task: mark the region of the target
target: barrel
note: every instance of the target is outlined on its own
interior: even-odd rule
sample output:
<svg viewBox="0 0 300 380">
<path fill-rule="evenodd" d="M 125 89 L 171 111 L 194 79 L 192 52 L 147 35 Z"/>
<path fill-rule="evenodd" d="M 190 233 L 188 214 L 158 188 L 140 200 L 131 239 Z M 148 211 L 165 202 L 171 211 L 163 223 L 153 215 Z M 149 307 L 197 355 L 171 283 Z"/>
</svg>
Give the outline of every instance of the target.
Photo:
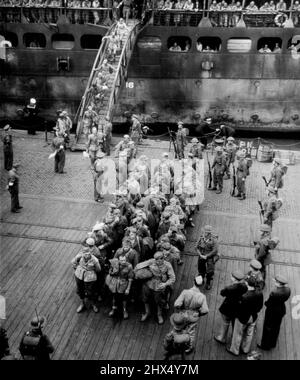
<svg viewBox="0 0 300 380">
<path fill-rule="evenodd" d="M 273 150 L 271 146 L 267 145 L 260 145 L 258 149 L 257 160 L 261 162 L 271 162 L 273 158 Z"/>
</svg>

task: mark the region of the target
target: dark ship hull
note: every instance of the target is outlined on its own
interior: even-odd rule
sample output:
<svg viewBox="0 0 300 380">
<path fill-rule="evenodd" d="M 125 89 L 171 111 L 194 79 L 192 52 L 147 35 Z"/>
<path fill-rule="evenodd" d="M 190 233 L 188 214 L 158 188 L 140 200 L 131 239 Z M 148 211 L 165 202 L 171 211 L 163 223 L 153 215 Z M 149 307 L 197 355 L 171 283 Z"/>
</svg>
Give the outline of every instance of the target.
<svg viewBox="0 0 300 380">
<path fill-rule="evenodd" d="M 131 111 L 142 116 L 149 123 L 176 123 L 179 119 L 188 124 L 196 124 L 205 117 L 209 116 L 216 120 L 231 122 L 240 129 L 291 131 L 300 131 L 300 53 L 292 54 L 289 47 L 293 38 L 300 43 L 300 28 L 261 27 L 243 28 L 208 28 L 180 26 L 167 26 L 149 25 L 141 32 L 130 63 L 127 86 L 123 89 L 115 119 L 120 122 L 125 111 Z M 262 41 L 279 42 L 283 49 L 280 54 L 263 54 L 257 51 Z M 198 52 L 195 44 L 202 38 L 207 41 L 219 41 L 221 50 L 214 52 Z M 169 42 L 177 39 L 178 41 L 189 40 L 192 48 L 186 52 L 169 51 Z M 251 39 L 250 51 L 244 52 L 236 52 L 233 47 L 229 52 L 229 41 L 233 41 L 233 46 L 240 39 L 242 45 L 246 40 Z"/>
</svg>

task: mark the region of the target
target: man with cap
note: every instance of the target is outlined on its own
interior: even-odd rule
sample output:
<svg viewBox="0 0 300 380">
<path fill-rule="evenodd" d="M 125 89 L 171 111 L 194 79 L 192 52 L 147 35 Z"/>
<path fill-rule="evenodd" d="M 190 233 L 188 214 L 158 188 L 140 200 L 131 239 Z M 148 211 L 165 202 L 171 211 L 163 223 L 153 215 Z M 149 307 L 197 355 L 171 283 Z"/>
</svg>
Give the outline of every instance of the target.
<svg viewBox="0 0 300 380">
<path fill-rule="evenodd" d="M 171 214 L 167 212 L 163 212 L 161 216 L 161 220 L 158 227 L 155 238 L 157 239 L 155 240 L 159 240 L 160 237 L 168 232 L 171 225 L 171 221 L 170 220 Z"/>
<path fill-rule="evenodd" d="M 11 212 L 16 213 L 20 213 L 20 209 L 22 209 L 22 206 L 20 206 L 19 201 L 19 175 L 17 174 L 17 170 L 20 164 L 16 163 L 12 165 L 12 169 L 8 172 L 8 183 L 7 188 L 10 193 L 11 197 Z"/>
<path fill-rule="evenodd" d="M 232 338 L 230 347 L 226 349 L 230 353 L 236 356 L 240 355 L 240 351 L 245 354 L 249 353 L 256 325 L 258 314 L 263 307 L 263 296 L 262 292 L 255 289 L 255 279 L 249 278 L 246 282 L 247 288 L 247 292 L 242 295 L 237 309 L 237 313 L 234 325 Z"/>
<path fill-rule="evenodd" d="M 253 258 L 250 262 L 250 269 L 245 278 L 246 282 L 249 278 L 253 278 L 255 281 L 255 288 L 261 291 L 264 289 L 265 285 L 265 281 L 261 271 L 262 269 L 262 265 L 258 260 L 254 259 Z"/>
<path fill-rule="evenodd" d="M 35 98 L 31 98 L 28 105 L 25 106 L 23 110 L 24 111 L 24 115 L 28 125 L 28 134 L 30 134 L 35 135 L 36 133 L 35 128 L 37 120 L 36 119 L 38 111 L 37 107 L 36 100 Z"/>
<path fill-rule="evenodd" d="M 288 282 L 286 278 L 279 274 L 275 276 L 275 288 L 271 292 L 268 299 L 265 303 L 266 308 L 263 329 L 261 344 L 258 347 L 264 350 L 269 350 L 276 347 L 277 342 L 280 330 L 281 323 L 284 316 L 286 312 L 285 302 L 290 298 L 291 292 L 290 288 L 288 286 Z"/>
<path fill-rule="evenodd" d="M 270 250 L 271 248 L 275 248 L 279 242 L 280 241 L 277 237 L 276 240 L 271 238 L 271 228 L 270 226 L 266 224 L 262 224 L 260 227 L 261 234 L 259 239 L 256 241 L 254 241 L 255 253 L 255 259 L 260 262 L 262 266 L 261 270 L 264 280 L 266 277 L 266 266 L 270 264 L 271 262 L 271 255 Z"/>
<path fill-rule="evenodd" d="M 240 200 L 242 200 L 246 199 L 246 180 L 248 173 L 248 167 L 246 157 L 246 152 L 242 149 L 237 156 L 238 163 L 237 166 L 236 170 L 237 182 L 237 187 L 238 193 L 234 196 L 236 197 Z"/>
<path fill-rule="evenodd" d="M 285 173 L 285 172 L 283 169 L 281 160 L 278 158 L 274 158 L 273 165 L 273 167 L 270 174 L 269 185 L 270 186 L 274 187 L 275 191 L 276 190 L 283 188 L 284 183 L 283 181 L 283 177 Z"/>
<path fill-rule="evenodd" d="M 230 323 L 234 326 L 234 322 L 237 315 L 237 309 L 242 296 L 244 294 L 248 291 L 247 286 L 244 281 L 244 274 L 237 270 L 236 270 L 231 273 L 232 284 L 222 289 L 220 293 L 222 297 L 226 297 L 225 298 L 219 309 L 222 319 L 220 329 L 218 334 L 213 338 L 218 342 L 225 345 Z"/>
<path fill-rule="evenodd" d="M 105 171 L 105 167 L 104 165 L 103 158 L 105 157 L 105 153 L 100 150 L 99 150 L 96 155 L 95 161 L 94 161 L 93 165 L 93 169 L 92 174 L 93 172 L 94 190 L 94 200 L 97 202 L 103 203 L 104 202 L 103 189 L 103 175 Z"/>
<path fill-rule="evenodd" d="M 199 135 L 200 137 L 200 141 L 203 145 L 205 150 L 207 147 L 207 145 L 208 141 L 206 135 L 212 133 L 216 132 L 215 131 L 212 127 L 212 120 L 209 116 L 209 118 L 207 118 L 196 127 L 196 131 Z"/>
<path fill-rule="evenodd" d="M 203 149 L 204 145 L 203 144 L 199 142 L 197 138 L 193 138 L 191 141 L 191 146 L 189 152 L 189 153 L 193 154 L 194 159 L 195 158 L 202 159 L 203 157 Z"/>
<path fill-rule="evenodd" d="M 110 149 L 112 138 L 112 124 L 108 116 L 106 116 L 104 121 L 105 122 L 101 123 L 101 128 L 99 123 L 98 130 L 98 131 L 102 131 L 105 137 L 105 152 L 107 156 L 110 156 Z"/>
<path fill-rule="evenodd" d="M 25 333 L 22 338 L 19 346 L 19 350 L 22 356 L 23 360 L 31 360 L 50 361 L 50 354 L 54 352 L 54 348 L 50 340 L 47 335 L 43 334 L 42 329 L 45 323 L 45 318 L 36 316 L 32 319 L 31 324 L 30 330 Z"/>
<path fill-rule="evenodd" d="M 170 318 L 170 322 L 172 326 L 172 330 L 165 336 L 163 343 L 164 348 L 166 352 L 163 360 L 168 360 L 172 355 L 177 354 L 181 354 L 181 359 L 185 361 L 185 351 L 188 350 L 191 345 L 191 339 L 189 334 L 186 329 L 187 324 L 186 317 L 181 313 L 173 313 Z"/>
<path fill-rule="evenodd" d="M 210 189 L 213 190 L 217 190 L 215 194 L 219 194 L 222 192 L 223 188 L 223 177 L 226 170 L 226 157 L 221 147 L 217 146 L 215 150 L 216 154 L 212 165 L 213 173 L 213 177 L 214 187 Z"/>
<path fill-rule="evenodd" d="M 230 167 L 231 163 L 233 165 L 235 161 L 235 159 L 237 148 L 236 144 L 233 142 L 235 141 L 233 137 L 228 137 L 227 140 L 227 142 L 225 146 L 226 157 L 227 159 L 226 174 L 228 179 L 230 178 Z"/>
<path fill-rule="evenodd" d="M 206 276 L 206 288 L 207 290 L 211 289 L 211 283 L 213 279 L 215 267 L 215 263 L 219 260 L 218 251 L 218 237 L 213 234 L 212 227 L 208 225 L 204 226 L 204 230 L 199 239 L 196 246 L 196 250 L 198 254 L 198 273 L 205 279 Z"/>
<path fill-rule="evenodd" d="M 10 125 L 6 125 L 3 130 L 4 130 L 4 135 L 2 139 L 3 143 L 4 159 L 4 169 L 8 171 L 12 169 L 13 161 L 13 149 L 12 140 L 11 129 Z"/>
<path fill-rule="evenodd" d="M 148 260 L 149 265 L 148 267 L 153 276 L 153 277 L 146 282 L 143 286 L 142 291 L 142 299 L 144 303 L 145 307 L 145 313 L 142 315 L 141 322 L 143 322 L 149 317 L 150 313 L 150 302 L 152 298 L 157 307 L 157 312 L 158 324 L 163 324 L 164 320 L 162 314 L 163 308 L 167 307 L 167 297 L 171 287 L 174 285 L 176 279 L 174 271 L 171 264 L 164 260 L 164 254 L 161 252 L 156 252 L 154 255 L 154 260 L 152 259 Z"/>
<path fill-rule="evenodd" d="M 92 133 L 88 135 L 88 140 L 86 148 L 86 151 L 89 155 L 91 163 L 91 166 L 93 166 L 96 159 L 96 156 L 98 152 L 100 149 L 100 142 L 97 129 L 98 128 L 94 127 L 92 129 Z"/>
<path fill-rule="evenodd" d="M 274 222 L 279 216 L 279 210 L 282 206 L 282 200 L 277 197 L 278 192 L 274 187 L 269 185 L 267 188 L 267 199 L 264 200 L 263 205 L 263 222 L 268 225 L 272 228 L 273 224 L 273 220 Z"/>
<path fill-rule="evenodd" d="M 178 122 L 178 130 L 176 134 L 176 141 L 178 157 L 179 159 L 183 159 L 184 157 L 184 151 L 185 147 L 187 144 L 186 137 L 186 133 L 184 128 L 183 127 L 183 122 L 179 121 L 181 122 Z"/>
<path fill-rule="evenodd" d="M 77 313 L 82 312 L 87 306 L 86 300 L 91 301 L 94 312 L 97 313 L 98 309 L 96 305 L 97 293 L 98 293 L 96 288 L 97 280 L 97 274 L 101 272 L 101 267 L 97 258 L 91 254 L 89 247 L 84 247 L 75 257 L 71 262 L 73 267 L 75 271 L 74 273 L 76 282 L 77 289 L 77 293 L 81 301 L 80 306 L 76 309 Z"/>
<path fill-rule="evenodd" d="M 134 145 L 130 144 L 130 136 L 128 135 L 124 135 L 123 140 L 122 140 L 116 145 L 115 150 L 115 157 L 118 158 L 120 153 L 121 152 L 126 151 L 127 163 L 129 163 L 133 157 L 134 155 L 135 149 Z"/>
<path fill-rule="evenodd" d="M 184 315 L 186 319 L 187 323 L 186 329 L 190 336 L 190 345 L 186 352 L 189 353 L 193 351 L 195 343 L 196 332 L 198 324 L 200 317 L 208 313 L 209 311 L 205 295 L 201 293 L 200 288 L 203 282 L 202 276 L 198 276 L 194 278 L 194 283 L 192 288 L 183 290 L 179 296 L 174 303 L 174 308 Z"/>
<path fill-rule="evenodd" d="M 142 133 L 141 124 L 137 116 L 138 115 L 133 114 L 131 117 L 131 123 L 130 132 L 129 134 L 132 141 L 134 142 L 135 146 L 137 146 L 141 140 L 142 138 Z"/>
</svg>

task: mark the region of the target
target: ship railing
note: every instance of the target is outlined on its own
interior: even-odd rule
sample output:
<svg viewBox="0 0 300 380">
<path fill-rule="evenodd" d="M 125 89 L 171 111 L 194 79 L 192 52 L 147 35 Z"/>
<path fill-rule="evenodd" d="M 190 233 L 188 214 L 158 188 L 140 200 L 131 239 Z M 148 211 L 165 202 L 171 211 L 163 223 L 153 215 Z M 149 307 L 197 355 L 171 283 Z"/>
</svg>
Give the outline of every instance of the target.
<svg viewBox="0 0 300 380">
<path fill-rule="evenodd" d="M 52 23 L 56 24 L 60 17 L 61 16 L 65 15 L 64 22 L 72 24 L 83 24 L 106 25 L 111 25 L 114 20 L 118 19 L 119 15 L 119 8 L 79 8 L 53 7 L 49 6 L 45 7 L 16 7 L 0 6 L 0 22 L 9 23 Z"/>
<path fill-rule="evenodd" d="M 252 12 L 245 10 L 234 11 L 226 10 L 216 10 L 212 11 L 204 10 L 192 11 L 170 10 L 149 10 L 145 11 L 153 16 L 153 25 L 158 26 L 187 26 L 198 27 L 203 18 L 209 18 L 213 27 L 233 27 L 237 26 L 242 17 L 245 23 L 246 27 L 277 27 L 284 26 L 284 22 L 291 16 L 295 27 L 300 27 L 300 11 L 284 11 L 280 12 L 274 11 L 258 11 Z"/>
<path fill-rule="evenodd" d="M 118 65 L 116 70 L 116 74 L 117 73 L 112 86 L 112 91 L 109 99 L 108 106 L 108 112 L 106 116 L 112 121 L 115 104 L 117 103 L 119 94 L 121 90 L 122 85 L 127 79 L 128 66 L 131 55 L 134 48 L 137 36 L 141 32 L 142 24 L 138 22 L 134 27 L 130 33 L 126 42 L 122 50 Z"/>
<path fill-rule="evenodd" d="M 105 57 L 105 53 L 109 46 L 109 39 L 103 39 L 94 62 L 86 87 L 85 91 L 78 108 L 73 122 L 77 123 L 77 127 L 75 139 L 76 141 L 79 139 L 82 127 L 82 121 L 84 113 L 86 109 L 91 102 L 92 98 L 92 95 L 90 91 L 92 85 L 98 73 L 96 70 L 96 68 L 101 66 Z M 112 35 L 115 31 L 117 23 L 115 23 L 108 29 L 107 35 Z"/>
</svg>

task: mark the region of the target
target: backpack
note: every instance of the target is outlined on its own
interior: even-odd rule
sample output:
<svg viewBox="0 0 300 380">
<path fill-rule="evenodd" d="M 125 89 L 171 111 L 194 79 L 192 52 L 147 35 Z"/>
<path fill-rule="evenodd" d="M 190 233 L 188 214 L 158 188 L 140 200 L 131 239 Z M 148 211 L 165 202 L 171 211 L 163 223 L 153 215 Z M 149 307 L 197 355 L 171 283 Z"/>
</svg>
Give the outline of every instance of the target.
<svg viewBox="0 0 300 380">
<path fill-rule="evenodd" d="M 21 342 L 20 347 L 20 352 L 23 357 L 28 357 L 27 360 L 34 360 L 37 358 L 40 351 L 41 343 L 41 336 L 31 336 L 29 331 L 24 336 Z"/>
</svg>

